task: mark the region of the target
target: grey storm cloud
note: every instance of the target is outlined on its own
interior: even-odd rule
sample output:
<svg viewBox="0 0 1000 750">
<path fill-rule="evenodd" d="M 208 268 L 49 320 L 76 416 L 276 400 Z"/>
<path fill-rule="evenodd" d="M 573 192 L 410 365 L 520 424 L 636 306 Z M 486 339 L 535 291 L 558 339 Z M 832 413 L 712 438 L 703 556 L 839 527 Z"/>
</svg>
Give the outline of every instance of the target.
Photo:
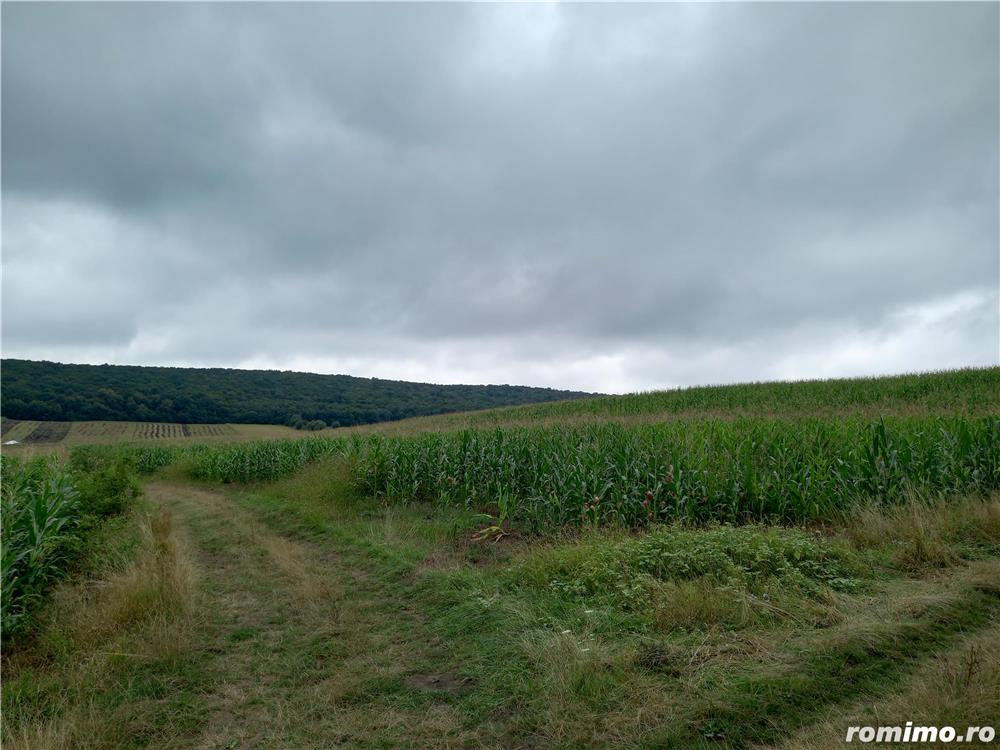
<svg viewBox="0 0 1000 750">
<path fill-rule="evenodd" d="M 874 373 L 1000 362 L 1000 162 L 1000 7 L 995 4 L 725 4 L 609 5 L 5 3 L 2 7 L 3 355 L 71 361 L 275 367 L 451 382 L 518 382 L 613 391 L 701 382 Z"/>
</svg>

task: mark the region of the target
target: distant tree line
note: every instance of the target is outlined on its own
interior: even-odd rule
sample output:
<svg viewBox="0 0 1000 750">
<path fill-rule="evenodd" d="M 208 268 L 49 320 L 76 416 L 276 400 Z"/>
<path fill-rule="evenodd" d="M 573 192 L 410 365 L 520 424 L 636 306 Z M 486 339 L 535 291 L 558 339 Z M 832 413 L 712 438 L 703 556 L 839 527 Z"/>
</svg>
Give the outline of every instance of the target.
<svg viewBox="0 0 1000 750">
<path fill-rule="evenodd" d="M 69 421 L 92 420 L 153 421 L 188 423 L 240 423 L 285 424 L 302 429 L 321 429 L 325 426 L 346 426 L 435 414 L 574 398 L 590 395 L 578 392 L 507 385 L 439 385 L 338 375 L 322 375 L 281 371 L 259 371 L 213 368 L 207 369 L 103 365 L 78 365 L 4 359 L 0 371 L 0 412 L 7 418 Z"/>
</svg>

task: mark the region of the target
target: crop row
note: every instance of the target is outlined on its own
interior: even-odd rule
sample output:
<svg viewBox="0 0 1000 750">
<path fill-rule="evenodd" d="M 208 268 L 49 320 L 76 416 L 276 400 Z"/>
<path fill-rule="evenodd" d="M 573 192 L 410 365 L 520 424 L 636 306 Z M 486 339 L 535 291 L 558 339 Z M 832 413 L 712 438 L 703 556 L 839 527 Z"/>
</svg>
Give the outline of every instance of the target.
<svg viewBox="0 0 1000 750">
<path fill-rule="evenodd" d="M 93 438 L 121 437 L 143 439 L 218 437 L 234 434 L 235 430 L 228 424 L 191 424 L 146 422 L 142 423 L 106 422 L 82 422 L 73 424 L 74 434 L 81 437 Z"/>
<path fill-rule="evenodd" d="M 740 521 L 754 519 L 794 521 L 830 517 L 856 501 L 896 502 L 914 494 L 922 496 L 989 492 L 1000 488 L 1000 420 L 996 417 L 910 417 L 874 421 L 843 419 L 775 420 L 771 419 L 697 420 L 647 425 L 596 424 L 570 427 L 477 429 L 403 437 L 376 435 L 272 441 L 179 448 L 130 448 L 140 469 L 151 470 L 186 455 L 193 476 L 222 483 L 268 480 L 292 474 L 305 464 L 331 454 L 344 456 L 361 491 L 395 502 L 420 500 L 494 510 L 501 517 L 536 529 L 588 521 L 629 526 L 676 519 Z"/>
<path fill-rule="evenodd" d="M 291 474 L 306 464 L 333 453 L 346 453 L 349 443 L 342 439 L 306 438 L 306 439 L 259 441 L 223 445 L 216 447 L 202 446 L 189 452 L 193 460 L 191 472 L 194 477 L 219 482 L 244 482 L 274 479 Z"/>
<path fill-rule="evenodd" d="M 135 431 L 135 436 L 142 439 L 180 438 L 184 436 L 182 428 L 182 425 L 173 423 L 142 423 L 136 426 Z"/>
<path fill-rule="evenodd" d="M 190 424 L 183 427 L 186 429 L 185 435 L 191 437 L 212 437 L 229 435 L 236 433 L 231 425 L 223 424 Z"/>
<path fill-rule="evenodd" d="M 831 516 L 857 500 L 896 502 L 911 494 L 934 495 L 991 491 L 1000 487 L 1000 418 L 912 418 L 871 422 L 856 420 L 703 420 L 628 427 L 612 424 L 577 427 L 503 429 L 424 435 L 406 438 L 376 438 L 352 452 L 355 477 L 366 492 L 394 499 L 416 498 L 474 506 L 495 506 L 500 516 L 541 528 L 576 522 L 597 522 L 628 526 L 675 519 L 739 521 L 753 519 L 796 521 Z"/>
</svg>

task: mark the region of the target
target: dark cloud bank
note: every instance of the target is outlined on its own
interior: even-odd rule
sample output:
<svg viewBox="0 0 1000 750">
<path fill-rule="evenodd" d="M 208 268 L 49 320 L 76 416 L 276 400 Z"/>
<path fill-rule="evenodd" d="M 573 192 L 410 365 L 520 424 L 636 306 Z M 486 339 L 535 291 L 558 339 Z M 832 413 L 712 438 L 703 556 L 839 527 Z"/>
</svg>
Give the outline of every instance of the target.
<svg viewBox="0 0 1000 750">
<path fill-rule="evenodd" d="M 271 367 L 446 382 L 506 382 L 611 391 L 704 382 L 872 373 L 998 363 L 998 131 L 998 4 L 589 5 L 585 6 L 396 5 L 6 4 L 2 7 L 3 355 L 66 361 Z"/>
</svg>

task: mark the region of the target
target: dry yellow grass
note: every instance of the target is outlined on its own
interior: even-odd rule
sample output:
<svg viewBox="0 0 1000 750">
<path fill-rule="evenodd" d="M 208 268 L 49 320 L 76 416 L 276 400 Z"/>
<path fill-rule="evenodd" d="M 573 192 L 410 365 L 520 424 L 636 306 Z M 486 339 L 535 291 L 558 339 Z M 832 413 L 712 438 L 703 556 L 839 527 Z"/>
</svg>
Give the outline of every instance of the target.
<svg viewBox="0 0 1000 750">
<path fill-rule="evenodd" d="M 928 501 L 912 497 L 908 503 L 890 507 L 872 505 L 853 512 L 846 522 L 846 531 L 853 542 L 862 548 L 889 547 L 894 565 L 912 572 L 947 566 L 960 560 L 963 552 L 971 549 L 1000 550 L 1000 494 L 995 493 L 989 498 L 951 498 L 946 501 Z"/>
<path fill-rule="evenodd" d="M 109 709 L 96 699 L 100 688 L 115 680 L 132 662 L 168 659 L 190 648 L 197 587 L 193 564 L 185 540 L 179 536 L 169 513 L 162 509 L 139 519 L 142 538 L 137 556 L 123 569 L 100 580 L 79 580 L 60 586 L 48 608 L 36 643 L 26 651 L 5 655 L 5 676 L 51 685 L 56 694 L 47 696 L 47 709 L 39 713 L 29 702 L 6 710 L 2 718 L 4 746 L 16 750 L 60 750 L 64 748 L 109 747 L 121 742 L 124 723 L 109 721 Z"/>
</svg>

